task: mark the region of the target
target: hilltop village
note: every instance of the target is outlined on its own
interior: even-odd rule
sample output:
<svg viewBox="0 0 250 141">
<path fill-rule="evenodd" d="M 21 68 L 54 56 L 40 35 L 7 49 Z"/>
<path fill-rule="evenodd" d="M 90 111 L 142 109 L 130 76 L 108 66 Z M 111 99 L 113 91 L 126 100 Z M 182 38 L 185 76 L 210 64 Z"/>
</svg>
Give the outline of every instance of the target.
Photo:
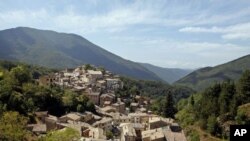
<svg viewBox="0 0 250 141">
<path fill-rule="evenodd" d="M 104 141 L 104 140 L 131 141 L 186 141 L 186 138 L 182 129 L 172 118 L 164 118 L 154 114 L 148 109 L 151 102 L 149 98 L 138 95 L 131 97 L 116 97 L 115 91 L 123 88 L 123 83 L 121 80 L 119 75 L 115 75 L 108 71 L 88 65 L 80 66 L 74 69 L 68 69 L 48 75 L 39 78 L 39 84 L 51 86 L 56 85 L 66 89 L 70 89 L 80 95 L 84 95 L 88 97 L 90 101 L 94 103 L 96 112 L 86 111 L 83 113 L 72 111 L 60 117 L 57 117 L 48 113 L 48 111 L 41 111 L 34 113 L 39 121 L 37 124 L 29 124 L 28 129 L 39 136 L 43 136 L 50 131 L 59 130 L 64 130 L 65 127 L 72 128 L 78 131 L 81 137 L 81 140 L 90 141 Z M 135 99 L 130 104 L 126 104 L 126 100 L 131 99 L 131 98 Z"/>
</svg>

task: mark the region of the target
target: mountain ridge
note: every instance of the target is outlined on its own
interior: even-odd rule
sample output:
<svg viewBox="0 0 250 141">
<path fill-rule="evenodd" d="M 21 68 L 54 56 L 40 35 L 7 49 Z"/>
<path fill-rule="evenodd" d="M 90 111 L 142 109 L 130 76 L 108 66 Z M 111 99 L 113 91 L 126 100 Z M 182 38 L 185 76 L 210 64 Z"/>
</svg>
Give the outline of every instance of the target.
<svg viewBox="0 0 250 141">
<path fill-rule="evenodd" d="M 139 79 L 152 80 L 161 80 L 157 75 L 140 65 L 136 63 L 129 60 L 124 59 L 96 45 L 79 35 L 70 33 L 62 33 L 54 31 L 48 30 L 43 30 L 26 27 L 18 27 L 0 31 L 0 59 L 11 60 L 16 61 L 16 60 L 32 64 L 44 66 L 52 68 L 65 68 L 74 67 L 78 65 L 85 64 L 92 64 L 98 66 L 102 66 L 111 71 L 115 72 L 115 73 L 132 77 Z"/>
<path fill-rule="evenodd" d="M 245 70 L 250 69 L 250 55 L 246 55 L 236 59 L 235 59 L 226 63 L 221 64 L 213 67 L 205 67 L 197 70 L 182 78 L 173 84 L 178 85 L 187 86 L 192 88 L 196 90 L 203 90 L 208 86 L 214 83 L 219 82 L 226 80 L 233 80 L 233 81 L 237 80 L 240 76 Z"/>
<path fill-rule="evenodd" d="M 162 79 L 167 82 L 171 84 L 193 71 L 194 70 L 189 69 L 185 69 L 173 68 L 167 68 L 161 67 L 146 63 L 139 63 L 143 66 L 149 70 L 153 72 L 157 75 Z"/>
</svg>

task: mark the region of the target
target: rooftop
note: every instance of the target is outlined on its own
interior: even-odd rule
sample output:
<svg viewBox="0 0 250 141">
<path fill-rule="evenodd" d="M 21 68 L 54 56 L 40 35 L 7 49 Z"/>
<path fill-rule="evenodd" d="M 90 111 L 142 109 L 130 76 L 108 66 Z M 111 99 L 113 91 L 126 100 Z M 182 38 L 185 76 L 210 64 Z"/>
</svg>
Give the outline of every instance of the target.
<svg viewBox="0 0 250 141">
<path fill-rule="evenodd" d="M 102 94 L 101 97 L 107 97 L 114 98 L 116 96 L 114 94 L 110 93 L 104 93 L 106 94 Z"/>
<path fill-rule="evenodd" d="M 112 103 L 110 101 L 106 101 L 105 100 L 104 105 L 110 105 Z"/>
<path fill-rule="evenodd" d="M 33 129 L 32 131 L 35 132 L 46 132 L 47 130 L 46 124 L 34 124 Z"/>
<path fill-rule="evenodd" d="M 92 93 L 88 93 L 88 95 L 92 95 L 99 96 L 100 94 L 100 92 L 90 92 Z"/>
<path fill-rule="evenodd" d="M 40 116 L 47 116 L 48 115 L 48 111 L 37 111 L 39 112 L 35 112 L 35 115 L 39 117 Z"/>
<path fill-rule="evenodd" d="M 127 116 L 118 112 L 113 112 L 109 113 L 110 117 L 111 115 L 113 119 L 127 119 L 131 118 Z"/>
<path fill-rule="evenodd" d="M 129 113 L 128 115 L 132 117 L 145 116 L 150 116 L 146 113 Z"/>
<path fill-rule="evenodd" d="M 106 83 L 106 81 L 102 80 L 100 80 L 96 82 L 100 83 Z"/>
<path fill-rule="evenodd" d="M 129 105 L 131 106 L 135 106 L 135 107 L 139 105 L 138 103 L 134 103 L 134 102 Z"/>
<path fill-rule="evenodd" d="M 106 106 L 102 108 L 100 108 L 101 111 L 106 112 L 110 110 L 112 110 L 116 111 L 116 109 L 114 107 L 110 106 Z"/>
<path fill-rule="evenodd" d="M 163 138 L 165 137 L 162 129 L 161 128 L 157 128 L 157 129 L 142 131 L 141 135 L 142 133 L 142 138 L 146 138 L 149 137 L 151 141 L 152 140 Z"/>
<path fill-rule="evenodd" d="M 47 119 L 52 120 L 54 121 L 57 121 L 59 119 L 57 117 L 52 115 L 48 115 L 49 116 L 45 118 Z"/>
<path fill-rule="evenodd" d="M 110 81 L 121 81 L 117 78 L 108 78 L 105 80 Z"/>
<path fill-rule="evenodd" d="M 116 102 L 118 103 L 114 103 L 113 106 L 125 105 L 124 104 L 126 103 L 122 102 Z"/>
<path fill-rule="evenodd" d="M 93 125 L 94 126 L 100 124 L 110 122 L 114 120 L 111 118 L 103 117 L 100 121 L 96 121 Z"/>
<path fill-rule="evenodd" d="M 172 132 L 171 130 L 165 129 L 164 128 L 164 132 L 163 132 L 167 140 L 168 141 L 187 141 L 187 140 L 184 133 L 182 132 Z"/>
<path fill-rule="evenodd" d="M 102 75 L 102 72 L 100 71 L 88 70 L 88 73 L 92 75 Z"/>
<path fill-rule="evenodd" d="M 80 120 L 81 116 L 76 113 L 70 113 L 68 114 L 67 114 L 61 117 L 61 118 L 66 117 L 67 117 L 75 121 L 78 120 Z"/>
</svg>

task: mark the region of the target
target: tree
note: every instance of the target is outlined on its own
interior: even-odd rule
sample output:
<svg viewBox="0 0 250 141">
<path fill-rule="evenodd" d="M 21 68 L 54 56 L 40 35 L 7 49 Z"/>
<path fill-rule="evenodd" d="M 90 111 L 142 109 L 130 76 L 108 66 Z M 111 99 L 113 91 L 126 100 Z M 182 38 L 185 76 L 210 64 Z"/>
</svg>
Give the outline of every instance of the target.
<svg viewBox="0 0 250 141">
<path fill-rule="evenodd" d="M 194 130 L 192 131 L 191 132 L 189 136 L 190 136 L 190 141 L 200 141 L 200 137 L 198 132 Z"/>
<path fill-rule="evenodd" d="M 213 114 L 211 117 L 210 115 L 207 121 L 207 130 L 210 134 L 215 135 L 217 131 L 218 126 L 217 123 L 216 118 Z"/>
<path fill-rule="evenodd" d="M 70 112 L 70 110 L 74 110 L 77 104 L 77 98 L 76 100 L 77 94 L 69 90 L 66 90 L 62 99 L 63 100 L 63 104 Z"/>
<path fill-rule="evenodd" d="M 0 119 L 0 140 L 6 140 L 17 141 L 26 140 L 24 139 L 28 136 L 28 132 L 29 131 L 25 130 L 26 126 L 28 120 L 17 112 L 13 112 L 12 111 L 8 112 L 5 112 Z"/>
<path fill-rule="evenodd" d="M 5 112 L 7 108 L 7 104 L 3 104 L 0 100 L 0 116 Z"/>
<path fill-rule="evenodd" d="M 139 94 L 138 88 L 136 86 L 132 86 L 129 91 L 132 96 L 134 96 L 138 94 Z"/>
<path fill-rule="evenodd" d="M 176 110 L 174 106 L 174 101 L 171 93 L 168 93 L 166 97 L 166 102 L 164 106 L 163 113 L 163 114 L 165 117 L 169 117 L 174 118 L 174 116 L 176 112 Z"/>
<path fill-rule="evenodd" d="M 238 82 L 236 90 L 237 90 L 238 100 L 239 101 L 237 101 L 239 105 L 240 105 L 250 102 L 250 71 L 248 70 L 244 72 Z"/>
<path fill-rule="evenodd" d="M 78 105 L 79 105 L 83 106 L 81 107 L 83 111 L 84 108 L 84 111 L 87 110 L 87 104 L 89 100 L 89 98 L 85 95 L 81 95 L 77 97 L 77 101 Z M 80 108 L 80 107 L 79 106 L 79 108 Z"/>
<path fill-rule="evenodd" d="M 193 106 L 194 106 L 194 102 L 195 103 L 193 95 L 191 95 L 190 100 L 190 105 Z"/>
<path fill-rule="evenodd" d="M 158 115 L 160 115 L 161 114 L 164 107 L 163 105 L 165 104 L 165 99 L 161 97 L 158 98 L 154 100 L 153 101 L 150 106 L 150 109 L 155 113 Z"/>
<path fill-rule="evenodd" d="M 85 110 L 84 106 L 80 104 L 78 104 L 77 107 L 77 112 L 83 113 Z"/>
<path fill-rule="evenodd" d="M 87 64 L 84 66 L 84 70 L 95 70 L 95 67 L 94 67 L 89 64 Z"/>
<path fill-rule="evenodd" d="M 105 68 L 103 67 L 99 67 L 98 70 L 102 72 L 104 75 L 105 73 Z"/>
<path fill-rule="evenodd" d="M 208 117 L 212 114 L 216 114 L 214 115 L 217 116 L 219 115 L 219 106 L 214 106 L 217 105 L 218 105 L 218 98 L 220 94 L 221 90 L 220 84 L 216 84 L 208 88 L 203 92 L 202 93 L 202 98 L 198 101 L 197 102 L 196 107 L 195 105 L 197 112 L 197 117 L 201 118 L 206 121 Z"/>
<path fill-rule="evenodd" d="M 221 92 L 219 98 L 219 103 L 218 103 L 220 106 L 220 115 L 223 114 L 224 114 L 230 111 L 230 106 L 229 106 L 231 103 L 233 97 L 235 93 L 235 87 L 234 83 L 228 82 L 226 82 L 222 84 L 221 87 Z"/>
<path fill-rule="evenodd" d="M 87 110 L 92 112 L 95 113 L 96 113 L 95 106 L 93 102 L 89 101 L 87 103 Z"/>
<path fill-rule="evenodd" d="M 3 71 L 0 70 L 0 80 L 2 80 L 3 76 Z"/>
<path fill-rule="evenodd" d="M 26 68 L 28 67 L 22 66 L 18 66 L 16 67 L 11 69 L 10 74 L 17 80 L 19 84 L 22 84 L 31 80 L 31 76 L 30 71 Z"/>
<path fill-rule="evenodd" d="M 8 109 L 16 111 L 18 111 L 23 114 L 26 114 L 25 104 L 23 100 L 23 96 L 22 94 L 15 91 L 13 91 L 9 99 L 8 104 Z"/>
</svg>

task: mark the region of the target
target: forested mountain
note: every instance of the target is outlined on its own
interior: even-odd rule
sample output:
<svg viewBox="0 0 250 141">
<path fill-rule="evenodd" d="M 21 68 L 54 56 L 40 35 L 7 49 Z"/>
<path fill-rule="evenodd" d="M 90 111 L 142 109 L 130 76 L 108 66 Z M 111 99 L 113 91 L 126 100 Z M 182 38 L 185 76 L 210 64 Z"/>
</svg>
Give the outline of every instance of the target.
<svg viewBox="0 0 250 141">
<path fill-rule="evenodd" d="M 16 28 L 10 29 L 0 31 L 0 59 L 11 60 L 16 60 L 27 63 L 32 64 L 54 68 L 58 68 L 75 67 L 78 65 L 86 64 L 86 63 L 98 66 L 102 66 L 111 71 L 115 73 L 132 77 L 141 79 L 160 80 L 160 78 L 156 75 L 139 64 L 122 58 L 105 50 L 82 37 L 78 35 L 54 32 L 55 31 L 41 30 L 24 27 L 20 27 Z"/>
<path fill-rule="evenodd" d="M 248 56 L 245 56 L 227 63 L 213 67 L 210 67 L 202 68 L 191 73 L 185 77 L 179 80 L 174 84 L 178 85 L 182 85 L 190 87 L 196 90 L 203 90 L 207 87 L 216 82 L 221 82 L 225 80 L 238 80 L 240 76 L 245 70 L 250 69 L 250 55 L 246 55 Z"/>
<path fill-rule="evenodd" d="M 183 77 L 190 73 L 191 72 L 193 71 L 189 69 L 185 69 L 171 68 L 166 68 L 160 67 L 145 63 L 141 63 L 142 67 L 143 66 L 157 75 L 162 79 L 167 82 L 171 84 Z"/>
</svg>

